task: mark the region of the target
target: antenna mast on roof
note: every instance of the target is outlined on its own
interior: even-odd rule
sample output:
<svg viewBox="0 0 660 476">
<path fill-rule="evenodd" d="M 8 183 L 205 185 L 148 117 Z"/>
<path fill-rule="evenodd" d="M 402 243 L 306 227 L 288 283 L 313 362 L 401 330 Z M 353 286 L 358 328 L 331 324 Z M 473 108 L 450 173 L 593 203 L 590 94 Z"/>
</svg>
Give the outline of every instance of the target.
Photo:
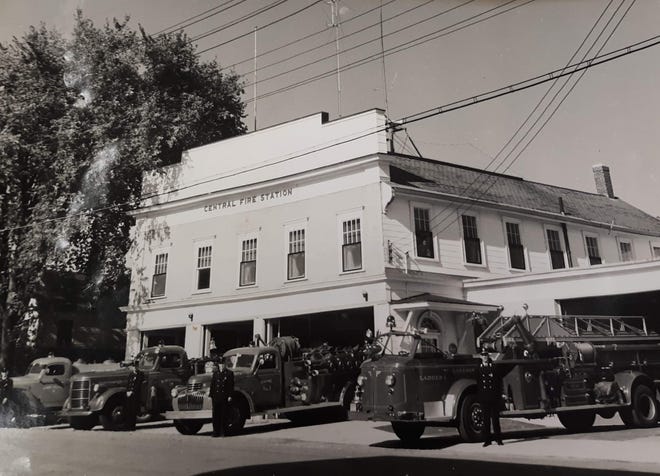
<svg viewBox="0 0 660 476">
<path fill-rule="evenodd" d="M 255 25 L 254 30 L 254 59 L 253 68 L 254 72 L 253 89 L 253 107 L 254 127 L 255 132 L 257 128 L 257 29 L 258 29 Z"/>
<path fill-rule="evenodd" d="M 328 3 L 331 7 L 332 22 L 330 26 L 335 29 L 336 62 L 337 89 L 338 111 L 337 110 L 338 117 L 341 117 L 341 87 L 340 74 L 339 51 L 339 33 L 340 19 L 339 10 L 338 6 L 339 0 L 330 0 Z"/>
</svg>

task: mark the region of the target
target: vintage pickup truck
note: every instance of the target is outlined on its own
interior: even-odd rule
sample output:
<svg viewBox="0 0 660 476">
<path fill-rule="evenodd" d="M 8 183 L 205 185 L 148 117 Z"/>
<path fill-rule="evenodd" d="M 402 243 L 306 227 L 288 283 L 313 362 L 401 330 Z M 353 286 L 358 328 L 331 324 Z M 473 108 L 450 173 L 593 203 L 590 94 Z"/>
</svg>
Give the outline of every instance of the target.
<svg viewBox="0 0 660 476">
<path fill-rule="evenodd" d="M 72 363 L 69 359 L 62 357 L 45 357 L 34 360 L 29 366 L 25 375 L 12 378 L 12 389 L 10 398 L 2 407 L 2 415 L 0 419 L 6 426 L 29 426 L 43 424 L 54 423 L 60 418 L 59 413 L 68 396 L 71 377 L 82 371 L 96 370 L 101 371 L 119 368 L 119 364 L 90 364 Z"/>
</svg>

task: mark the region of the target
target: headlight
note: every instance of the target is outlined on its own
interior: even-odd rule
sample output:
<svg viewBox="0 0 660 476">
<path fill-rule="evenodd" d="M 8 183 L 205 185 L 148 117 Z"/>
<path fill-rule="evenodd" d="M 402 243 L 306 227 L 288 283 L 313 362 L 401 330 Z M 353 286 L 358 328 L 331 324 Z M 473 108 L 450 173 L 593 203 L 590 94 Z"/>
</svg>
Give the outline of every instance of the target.
<svg viewBox="0 0 660 476">
<path fill-rule="evenodd" d="M 94 393 L 98 393 L 100 389 L 100 385 L 98 383 L 94 385 L 93 388 Z"/>
<path fill-rule="evenodd" d="M 175 386 L 174 388 L 172 388 L 170 393 L 172 398 L 176 398 L 178 394 L 178 390 Z"/>
<path fill-rule="evenodd" d="M 392 387 L 394 386 L 396 382 L 396 378 L 395 375 L 391 374 L 386 376 L 385 381 L 386 385 Z"/>
<path fill-rule="evenodd" d="M 366 383 L 368 377 L 361 375 L 357 377 L 357 385 L 362 386 Z"/>
</svg>

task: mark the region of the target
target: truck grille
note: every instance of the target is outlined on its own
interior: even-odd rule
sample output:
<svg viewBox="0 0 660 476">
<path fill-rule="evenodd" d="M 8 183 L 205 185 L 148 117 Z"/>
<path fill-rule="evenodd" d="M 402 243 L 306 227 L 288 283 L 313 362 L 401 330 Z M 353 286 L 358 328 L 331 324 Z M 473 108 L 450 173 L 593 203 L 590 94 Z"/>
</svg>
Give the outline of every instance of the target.
<svg viewBox="0 0 660 476">
<path fill-rule="evenodd" d="M 91 382 L 87 380 L 80 381 L 76 381 L 72 382 L 71 387 L 71 398 L 70 402 L 71 406 L 71 409 L 75 410 L 86 409 L 88 405 L 90 398 Z"/>
<path fill-rule="evenodd" d="M 202 383 L 200 382 L 196 382 L 192 383 L 188 383 L 187 386 L 187 392 L 194 392 L 202 389 Z"/>
<path fill-rule="evenodd" d="M 203 410 L 204 395 L 186 395 L 179 398 L 177 403 L 178 403 L 179 410 L 183 411 L 194 410 Z"/>
</svg>

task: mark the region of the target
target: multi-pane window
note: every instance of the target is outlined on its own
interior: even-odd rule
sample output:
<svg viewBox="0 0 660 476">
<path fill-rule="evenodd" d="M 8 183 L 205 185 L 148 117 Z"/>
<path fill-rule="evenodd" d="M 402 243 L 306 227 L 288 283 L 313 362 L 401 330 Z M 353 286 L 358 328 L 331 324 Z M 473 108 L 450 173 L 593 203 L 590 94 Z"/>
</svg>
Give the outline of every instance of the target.
<svg viewBox="0 0 660 476">
<path fill-rule="evenodd" d="M 197 290 L 210 289 L 211 264 L 212 256 L 212 246 L 201 246 L 198 248 L 197 265 Z"/>
<path fill-rule="evenodd" d="M 361 218 L 353 218 L 342 222 L 342 267 L 343 271 L 350 271 L 362 269 L 361 235 Z"/>
<path fill-rule="evenodd" d="M 288 238 L 289 242 L 288 249 L 287 274 L 287 280 L 302 278 L 305 276 L 305 229 L 289 230 Z"/>
<path fill-rule="evenodd" d="M 511 269 L 526 269 L 524 251 L 521 238 L 519 224 L 517 223 L 506 222 L 506 230 Z"/>
<path fill-rule="evenodd" d="M 633 261 L 634 258 L 633 255 L 632 243 L 629 241 L 620 241 L 619 244 L 621 259 L 623 261 Z"/>
<path fill-rule="evenodd" d="M 462 215 L 463 235 L 465 246 L 465 259 L 467 263 L 478 264 L 482 264 L 481 243 L 478 233 L 476 217 L 468 215 Z"/>
<path fill-rule="evenodd" d="M 414 208 L 414 219 L 415 235 L 417 256 L 429 258 L 434 258 L 433 236 L 430 225 L 429 209 L 420 208 Z"/>
<path fill-rule="evenodd" d="M 548 229 L 547 234 L 548 246 L 550 254 L 552 267 L 554 269 L 562 269 L 566 267 L 564 258 L 564 254 L 559 233 L 557 230 L 552 229 Z"/>
<path fill-rule="evenodd" d="M 240 272 L 240 286 L 254 285 L 256 282 L 257 238 L 252 238 L 242 241 Z"/>
<path fill-rule="evenodd" d="M 154 297 L 164 296 L 166 283 L 167 271 L 168 253 L 161 253 L 156 255 L 154 271 L 152 282 L 151 296 Z"/>
<path fill-rule="evenodd" d="M 655 259 L 660 259 L 660 246 L 652 245 L 652 257 Z"/>
<path fill-rule="evenodd" d="M 602 260 L 600 256 L 598 245 L 598 241 L 596 237 L 590 236 L 586 236 L 585 239 L 587 250 L 588 257 L 591 265 L 598 265 L 602 263 Z"/>
</svg>

